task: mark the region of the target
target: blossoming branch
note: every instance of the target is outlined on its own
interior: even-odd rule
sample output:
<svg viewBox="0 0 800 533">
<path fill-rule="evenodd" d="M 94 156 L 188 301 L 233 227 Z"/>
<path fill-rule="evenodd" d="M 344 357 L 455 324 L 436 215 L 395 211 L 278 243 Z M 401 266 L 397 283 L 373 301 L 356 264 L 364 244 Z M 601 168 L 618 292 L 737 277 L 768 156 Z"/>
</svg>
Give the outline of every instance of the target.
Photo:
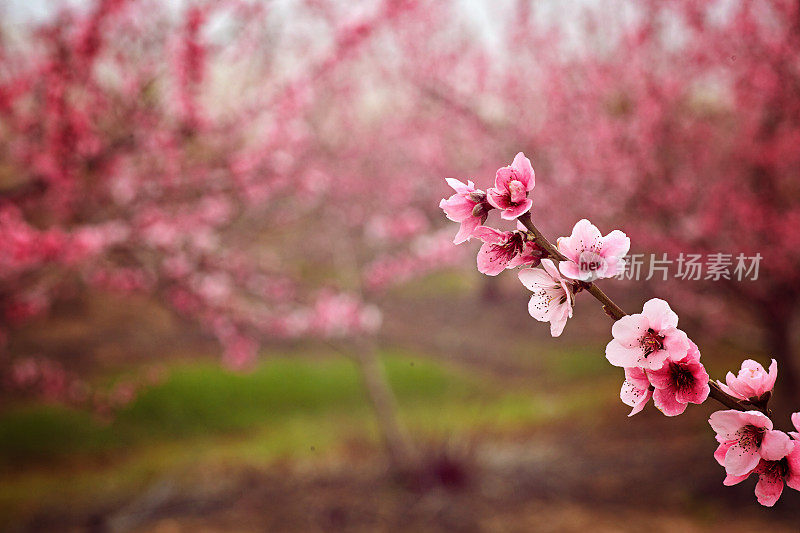
<svg viewBox="0 0 800 533">
<path fill-rule="evenodd" d="M 535 172 L 529 159 L 519 152 L 511 164 L 497 170 L 494 186 L 483 192 L 470 181 L 465 184 L 451 177 L 446 180 L 456 193 L 439 203 L 448 219 L 461 224 L 453 242 L 459 244 L 474 238 L 483 242 L 477 257 L 478 271 L 494 277 L 506 269 L 522 267 L 517 277 L 532 294 L 528 307 L 529 314 L 538 321 L 549 322 L 552 336 L 560 336 L 573 312 L 576 295 L 583 290 L 595 297 L 614 322 L 605 355 L 610 364 L 624 369 L 625 378 L 620 393 L 621 401 L 632 408 L 629 417 L 641 411 L 650 400 L 666 417 L 682 414 L 689 403 L 701 404 L 711 397 L 729 409 L 712 413 L 709 421 L 719 444 L 714 456 L 726 473 L 724 485 L 737 484 L 753 474 L 758 476 L 755 492 L 759 504 L 771 506 L 777 502 L 785 485 L 800 491 L 800 412 L 792 414 L 791 421 L 797 431 L 787 433 L 775 429 L 768 406 L 777 376 L 777 362 L 773 360 L 768 371 L 755 361 L 745 360 L 737 375 L 728 372 L 725 383 L 711 381 L 702 363 L 700 350 L 678 326 L 679 318 L 666 301 L 655 298 L 645 303 L 641 312 L 628 315 L 594 283 L 600 279 L 618 277 L 624 273 L 631 240 L 621 230 L 614 230 L 605 236 L 587 219 L 577 221 L 570 236 L 558 238 L 554 246 L 533 224 L 531 214 L 534 204 L 531 194 L 535 185 Z M 504 231 L 487 226 L 489 213 L 496 208 L 503 220 L 516 220 L 516 231 Z"/>
</svg>

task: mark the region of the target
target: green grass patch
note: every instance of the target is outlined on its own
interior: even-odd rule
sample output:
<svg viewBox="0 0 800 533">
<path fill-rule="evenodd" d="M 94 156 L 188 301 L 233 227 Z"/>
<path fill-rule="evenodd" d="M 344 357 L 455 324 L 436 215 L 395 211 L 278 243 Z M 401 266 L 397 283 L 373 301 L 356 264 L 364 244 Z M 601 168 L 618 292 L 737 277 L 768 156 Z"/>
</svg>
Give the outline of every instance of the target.
<svg viewBox="0 0 800 533">
<path fill-rule="evenodd" d="M 343 357 L 314 360 L 303 358 L 282 357 L 266 360 L 250 373 L 235 373 L 209 362 L 174 367 L 164 383 L 144 391 L 131 405 L 119 412 L 111 423 L 103 423 L 89 414 L 62 407 L 36 405 L 17 408 L 0 416 L 0 465 L 15 465 L 27 461 L 89 455 L 131 446 L 213 435 L 249 432 L 259 428 L 284 427 L 296 419 L 319 419 L 338 413 L 361 419 L 371 416 L 355 363 Z M 425 401 L 441 402 L 484 390 L 476 380 L 426 359 L 396 352 L 383 355 L 382 361 L 390 383 L 401 404 Z"/>
<path fill-rule="evenodd" d="M 5 478 L 0 491 L 0 515 L 10 516 L 46 505 L 79 505 L 121 497 L 163 477 L 216 465 L 221 468 L 247 466 L 266 467 L 280 459 L 311 460 L 334 456 L 353 441 L 378 445 L 377 425 L 366 399 L 357 367 L 348 357 L 310 358 L 285 356 L 268 358 L 249 373 L 233 373 L 211 362 L 179 363 L 169 369 L 164 383 L 146 390 L 111 422 L 102 422 L 89 414 L 62 407 L 35 405 L 17 407 L 0 415 L 0 474 Z M 400 417 L 419 440 L 473 434 L 490 435 L 532 426 L 563 416 L 581 416 L 603 405 L 596 400 L 608 392 L 598 389 L 603 379 L 553 390 L 515 387 L 405 351 L 385 349 L 380 359 L 400 407 Z M 584 356 L 570 353 L 564 361 Z"/>
<path fill-rule="evenodd" d="M 588 346 L 586 347 L 574 347 L 547 353 L 545 360 L 545 368 L 548 374 L 557 381 L 569 381 L 613 375 L 619 371 L 608 363 L 605 357 L 604 346 Z"/>
</svg>

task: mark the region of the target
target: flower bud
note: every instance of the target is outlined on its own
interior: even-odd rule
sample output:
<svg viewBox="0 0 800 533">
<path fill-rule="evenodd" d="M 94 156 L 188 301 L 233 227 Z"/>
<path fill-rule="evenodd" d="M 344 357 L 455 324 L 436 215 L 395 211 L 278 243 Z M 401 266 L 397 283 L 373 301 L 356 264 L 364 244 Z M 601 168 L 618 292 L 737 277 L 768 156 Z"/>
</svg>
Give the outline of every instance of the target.
<svg viewBox="0 0 800 533">
<path fill-rule="evenodd" d="M 748 401 L 755 405 L 766 405 L 770 398 L 777 376 L 777 362 L 773 359 L 768 371 L 760 364 L 750 359 L 744 361 L 737 375 L 728 372 L 725 384 L 718 383 L 724 392 L 738 399 Z"/>
<path fill-rule="evenodd" d="M 481 203 L 485 201 L 486 199 L 486 194 L 484 191 L 478 190 L 474 190 L 468 194 L 469 199 L 475 202 Z"/>
<path fill-rule="evenodd" d="M 472 213 L 472 216 L 476 217 L 480 217 L 487 214 L 488 213 L 488 209 L 486 207 L 486 203 L 479 203 L 474 206 Z"/>
</svg>

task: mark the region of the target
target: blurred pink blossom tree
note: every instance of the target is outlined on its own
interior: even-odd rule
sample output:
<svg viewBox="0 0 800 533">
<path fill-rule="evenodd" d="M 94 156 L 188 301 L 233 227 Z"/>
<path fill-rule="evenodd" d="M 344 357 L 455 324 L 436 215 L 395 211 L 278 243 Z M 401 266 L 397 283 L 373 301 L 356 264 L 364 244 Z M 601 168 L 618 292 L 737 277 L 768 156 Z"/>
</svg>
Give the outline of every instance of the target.
<svg viewBox="0 0 800 533">
<path fill-rule="evenodd" d="M 0 79 L 0 241 L 0 335 L 4 341 L 17 326 L 45 313 L 58 298 L 92 289 L 146 294 L 195 322 L 222 344 L 225 363 L 239 368 L 253 363 L 262 340 L 315 337 L 344 342 L 359 362 L 392 455 L 401 459 L 408 451 L 394 414 L 391 393 L 383 380 L 372 340 L 382 324 L 380 310 L 369 301 L 378 290 L 456 261 L 460 254 L 429 222 L 433 209 L 420 208 L 439 191 L 435 178 L 449 159 L 435 127 L 438 118 L 412 99 L 397 99 L 377 69 L 392 32 L 414 14 L 416 3 L 399 0 L 354 3 L 344 10 L 332 3 L 309 0 L 286 8 L 248 1 L 192 2 L 179 9 L 151 0 L 97 0 L 86 6 L 68 8 L 19 34 L 3 33 Z M 129 384 L 111 397 L 91 397 L 65 361 L 56 362 L 5 351 L 1 368 L 6 385 L 71 402 L 94 402 L 99 410 L 133 396 L 136 386 Z"/>
</svg>

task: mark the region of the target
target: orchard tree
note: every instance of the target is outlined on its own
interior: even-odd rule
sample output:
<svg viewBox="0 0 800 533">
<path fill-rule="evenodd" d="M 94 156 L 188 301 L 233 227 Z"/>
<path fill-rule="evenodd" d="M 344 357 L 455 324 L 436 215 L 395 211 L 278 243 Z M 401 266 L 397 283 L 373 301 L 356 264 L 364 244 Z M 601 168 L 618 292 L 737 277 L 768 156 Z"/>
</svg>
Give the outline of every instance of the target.
<svg viewBox="0 0 800 533">
<path fill-rule="evenodd" d="M 132 398 L 139 383 L 129 383 L 110 397 L 91 391 L 70 369 L 70 361 L 54 361 L 14 350 L 14 328 L 46 312 L 57 299 L 91 290 L 146 294 L 195 323 L 221 343 L 226 364 L 239 368 L 251 365 L 263 340 L 317 337 L 338 344 L 358 361 L 393 461 L 406 464 L 412 452 L 395 417 L 393 399 L 376 358 L 375 339 L 381 324 L 380 310 L 370 303 L 376 291 L 459 259 L 448 236 L 430 227 L 427 200 L 438 192 L 435 177 L 448 159 L 445 145 L 436 142 L 436 117 L 412 99 L 400 100 L 375 66 L 388 48 L 387 36 L 416 12 L 415 1 L 356 2 L 344 9 L 329 2 L 305 1 L 283 8 L 256 1 L 190 2 L 178 9 L 150 0 L 98 0 L 87 6 L 69 7 L 23 31 L 4 31 L 0 75 L 0 240 L 0 336 L 8 338 L 1 369 L 6 390 L 37 393 L 104 411 Z M 403 102 L 402 113 L 387 103 Z"/>
</svg>

